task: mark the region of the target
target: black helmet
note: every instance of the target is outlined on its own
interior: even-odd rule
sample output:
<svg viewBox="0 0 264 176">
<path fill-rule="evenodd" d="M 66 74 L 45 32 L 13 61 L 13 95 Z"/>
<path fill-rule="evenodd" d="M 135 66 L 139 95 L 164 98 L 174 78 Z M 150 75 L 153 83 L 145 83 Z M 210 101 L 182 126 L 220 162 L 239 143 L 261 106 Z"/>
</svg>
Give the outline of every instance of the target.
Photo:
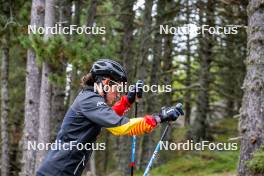
<svg viewBox="0 0 264 176">
<path fill-rule="evenodd" d="M 97 61 L 92 65 L 92 67 L 90 71 L 94 77 L 97 76 L 109 76 L 113 79 L 118 82 L 127 82 L 127 75 L 124 69 L 118 62 L 108 59 L 101 59 Z"/>
</svg>

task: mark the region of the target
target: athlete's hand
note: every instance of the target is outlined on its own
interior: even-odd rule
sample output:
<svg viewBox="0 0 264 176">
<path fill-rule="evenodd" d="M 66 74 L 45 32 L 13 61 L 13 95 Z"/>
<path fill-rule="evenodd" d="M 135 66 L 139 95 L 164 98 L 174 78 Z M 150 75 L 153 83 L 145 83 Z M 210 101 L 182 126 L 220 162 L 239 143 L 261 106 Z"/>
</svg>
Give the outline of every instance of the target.
<svg viewBox="0 0 264 176">
<path fill-rule="evenodd" d="M 129 103 L 132 104 L 135 102 L 137 96 L 137 98 L 142 98 L 143 90 L 143 86 L 144 84 L 142 80 L 138 80 L 136 84 L 130 87 L 132 88 L 128 91 L 127 96 Z"/>
<path fill-rule="evenodd" d="M 162 108 L 162 109 L 158 116 L 160 119 L 161 124 L 162 122 L 173 121 L 177 120 L 178 117 L 182 115 L 184 115 L 184 113 L 182 109 L 182 104 L 178 103 L 177 105 L 172 107 Z"/>
</svg>

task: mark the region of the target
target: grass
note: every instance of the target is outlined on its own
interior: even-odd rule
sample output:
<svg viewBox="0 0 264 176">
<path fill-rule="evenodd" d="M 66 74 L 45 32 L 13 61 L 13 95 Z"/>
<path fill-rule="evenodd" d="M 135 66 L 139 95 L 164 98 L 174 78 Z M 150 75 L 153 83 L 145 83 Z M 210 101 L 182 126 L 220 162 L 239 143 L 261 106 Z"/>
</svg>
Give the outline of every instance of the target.
<svg viewBox="0 0 264 176">
<path fill-rule="evenodd" d="M 161 157 L 165 157 L 169 161 L 159 166 L 158 166 L 157 162 L 151 170 L 149 176 L 211 176 L 235 176 L 239 155 L 239 148 L 235 151 L 211 151 L 207 150 L 203 151 L 177 151 L 179 150 L 171 151 L 163 151 L 160 153 Z M 237 127 L 237 119 L 223 119 L 214 125 L 212 133 L 215 140 L 214 142 L 228 142 L 228 139 L 234 137 L 238 136 Z M 183 141 L 186 129 L 180 130 L 175 130 L 173 136 L 177 136 L 177 141 Z M 142 175 L 142 172 L 141 172 L 135 175 Z M 234 142 L 239 142 L 237 141 L 231 141 Z"/>
<path fill-rule="evenodd" d="M 221 152 L 205 151 L 200 152 L 194 152 L 192 153 L 188 152 L 181 155 L 177 156 L 178 158 L 171 160 L 165 164 L 152 170 L 150 176 L 160 176 L 164 175 L 169 176 L 211 176 L 220 175 L 224 176 L 235 174 L 236 167 L 238 159 L 238 151 L 227 151 Z"/>
</svg>

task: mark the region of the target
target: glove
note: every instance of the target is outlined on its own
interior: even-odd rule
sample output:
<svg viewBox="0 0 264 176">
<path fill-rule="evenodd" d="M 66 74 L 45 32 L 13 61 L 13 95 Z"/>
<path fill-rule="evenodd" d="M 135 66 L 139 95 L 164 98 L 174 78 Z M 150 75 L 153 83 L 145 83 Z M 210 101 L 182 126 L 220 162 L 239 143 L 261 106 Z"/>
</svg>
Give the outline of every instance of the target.
<svg viewBox="0 0 264 176">
<path fill-rule="evenodd" d="M 133 104 L 135 101 L 137 95 L 138 98 L 142 98 L 143 90 L 143 86 L 144 84 L 142 80 L 138 80 L 135 86 L 134 84 L 133 87 L 129 91 L 127 95 L 127 98 L 130 104 Z"/>
<path fill-rule="evenodd" d="M 177 119 L 180 115 L 184 115 L 184 113 L 182 109 L 182 105 L 183 104 L 179 103 L 174 107 L 162 108 L 162 109 L 159 115 L 158 115 L 160 119 L 161 124 L 162 122 L 173 121 L 177 120 Z"/>
</svg>

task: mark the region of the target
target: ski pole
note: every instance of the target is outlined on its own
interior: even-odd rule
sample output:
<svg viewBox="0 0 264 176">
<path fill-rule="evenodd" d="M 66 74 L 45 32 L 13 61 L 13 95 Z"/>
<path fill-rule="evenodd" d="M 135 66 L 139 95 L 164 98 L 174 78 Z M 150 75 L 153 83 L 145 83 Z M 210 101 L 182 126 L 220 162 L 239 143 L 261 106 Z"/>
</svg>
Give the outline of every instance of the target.
<svg viewBox="0 0 264 176">
<path fill-rule="evenodd" d="M 130 165 L 131 169 L 131 176 L 135 175 L 134 174 L 135 158 L 136 141 L 136 137 L 134 134 L 132 138 L 131 154 L 131 161 Z M 136 98 L 137 96 L 135 104 L 135 119 L 137 116 L 138 102 L 137 102 L 139 98 L 142 98 L 142 93 L 144 92 L 139 92 L 138 94 L 138 86 L 141 85 L 143 87 L 144 82 L 142 80 L 138 80 L 136 84 L 136 89 L 137 93 Z"/>
<path fill-rule="evenodd" d="M 130 162 L 131 170 L 131 176 L 133 176 L 134 172 L 135 160 L 135 155 L 136 141 L 136 137 L 134 134 L 132 137 L 131 155 L 131 164 Z M 137 107 L 138 103 L 136 101 L 135 106 L 135 117 L 137 117 Z"/>
<path fill-rule="evenodd" d="M 160 150 L 160 144 L 164 139 L 166 135 L 169 128 L 170 124 L 168 123 L 162 135 L 162 136 L 159 141 L 156 147 L 150 160 L 146 168 L 143 176 L 147 176 L 150 169 L 157 155 Z"/>
<path fill-rule="evenodd" d="M 168 124 L 167 124 L 165 129 L 155 149 L 149 162 L 144 172 L 143 176 L 147 176 L 150 170 L 151 166 L 152 166 L 155 159 L 157 155 L 160 150 L 160 145 L 162 144 L 160 144 L 164 139 L 167 133 L 170 126 L 170 125 L 169 121 Z M 182 107 L 182 103 L 181 105 L 180 103 L 175 106 L 177 107 Z"/>
</svg>

